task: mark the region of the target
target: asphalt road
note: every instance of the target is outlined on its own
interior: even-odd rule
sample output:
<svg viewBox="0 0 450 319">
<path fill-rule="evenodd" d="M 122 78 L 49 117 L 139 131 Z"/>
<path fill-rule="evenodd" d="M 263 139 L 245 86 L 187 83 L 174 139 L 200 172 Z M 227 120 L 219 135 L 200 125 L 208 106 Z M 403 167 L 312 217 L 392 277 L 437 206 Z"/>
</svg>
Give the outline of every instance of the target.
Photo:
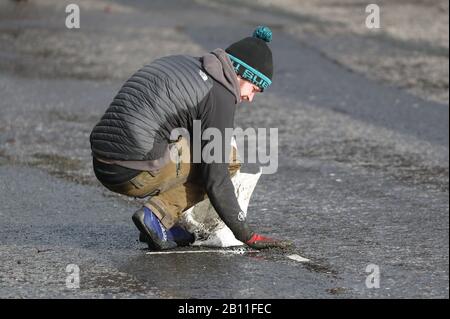
<svg viewBox="0 0 450 319">
<path fill-rule="evenodd" d="M 314 47 L 283 32 L 283 26 L 297 19 L 291 15 L 237 6 L 237 1 L 230 7 L 178 0 L 174 1 L 116 1 L 111 7 L 82 7 L 81 29 L 70 31 L 64 28 L 64 11 L 34 5 L 8 11 L 0 18 L 0 41 L 14 40 L 15 45 L 1 50 L 0 77 L 0 203 L 0 297 L 130 298 L 448 298 L 449 249 L 448 146 L 448 105 L 423 100 L 391 86 L 371 80 L 330 60 Z M 138 242 L 131 216 L 140 203 L 108 192 L 96 182 L 90 167 L 89 133 L 122 83 L 136 68 L 160 55 L 183 52 L 197 55 L 226 45 L 251 33 L 255 25 L 270 24 L 274 31 L 273 49 L 276 68 L 273 87 L 250 104 L 243 104 L 238 110 L 236 125 L 245 128 L 278 128 L 279 140 L 278 170 L 276 174 L 262 176 L 249 207 L 249 222 L 262 233 L 293 240 L 297 248 L 294 252 L 312 261 L 304 264 L 287 258 L 288 253 L 272 251 L 240 255 L 219 253 L 146 255 L 145 245 Z M 68 288 L 66 266 L 76 264 L 80 272 L 80 288 Z M 367 288 L 368 265 L 379 266 L 380 288 Z"/>
</svg>

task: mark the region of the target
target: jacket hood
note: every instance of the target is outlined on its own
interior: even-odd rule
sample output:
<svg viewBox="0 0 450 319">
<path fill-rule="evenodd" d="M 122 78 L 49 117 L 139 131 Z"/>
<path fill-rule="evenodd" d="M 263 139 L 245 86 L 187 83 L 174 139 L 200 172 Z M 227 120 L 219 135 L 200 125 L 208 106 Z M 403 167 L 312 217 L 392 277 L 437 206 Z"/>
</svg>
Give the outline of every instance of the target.
<svg viewBox="0 0 450 319">
<path fill-rule="evenodd" d="M 208 74 L 213 78 L 220 83 L 235 96 L 236 104 L 240 102 L 240 88 L 236 73 L 235 72 L 232 63 L 227 54 L 223 49 L 218 48 L 207 54 L 202 57 L 203 67 Z"/>
</svg>

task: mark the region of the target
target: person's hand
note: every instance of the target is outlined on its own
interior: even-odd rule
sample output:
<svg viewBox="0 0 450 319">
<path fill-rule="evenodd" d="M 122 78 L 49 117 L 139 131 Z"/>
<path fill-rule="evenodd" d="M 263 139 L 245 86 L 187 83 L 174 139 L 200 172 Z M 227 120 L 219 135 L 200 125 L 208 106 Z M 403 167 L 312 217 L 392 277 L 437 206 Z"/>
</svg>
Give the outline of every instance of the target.
<svg viewBox="0 0 450 319">
<path fill-rule="evenodd" d="M 245 243 L 252 248 L 257 249 L 278 248 L 288 248 L 293 246 L 293 243 L 291 241 L 283 240 L 279 240 L 263 236 L 259 234 L 256 233 Z"/>
</svg>

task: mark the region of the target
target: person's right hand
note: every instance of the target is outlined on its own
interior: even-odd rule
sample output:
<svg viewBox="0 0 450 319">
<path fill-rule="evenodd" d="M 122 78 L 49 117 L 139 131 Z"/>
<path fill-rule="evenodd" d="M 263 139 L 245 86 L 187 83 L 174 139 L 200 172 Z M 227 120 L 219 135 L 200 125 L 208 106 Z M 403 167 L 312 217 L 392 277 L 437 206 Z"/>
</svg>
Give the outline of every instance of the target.
<svg viewBox="0 0 450 319">
<path fill-rule="evenodd" d="M 255 233 L 246 243 L 249 247 L 256 249 L 278 248 L 288 248 L 293 246 L 293 243 L 291 241 L 283 240 L 279 240 L 263 236 L 259 234 Z"/>
</svg>

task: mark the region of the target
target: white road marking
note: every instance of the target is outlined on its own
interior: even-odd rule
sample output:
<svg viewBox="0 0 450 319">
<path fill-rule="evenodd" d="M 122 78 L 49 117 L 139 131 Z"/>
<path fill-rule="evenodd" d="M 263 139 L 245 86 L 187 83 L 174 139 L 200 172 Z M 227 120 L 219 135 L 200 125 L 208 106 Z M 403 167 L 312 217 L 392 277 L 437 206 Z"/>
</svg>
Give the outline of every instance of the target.
<svg viewBox="0 0 450 319">
<path fill-rule="evenodd" d="M 233 254 L 240 255 L 250 252 L 259 252 L 258 250 L 238 249 L 231 250 L 217 249 L 209 249 L 207 250 L 192 250 L 170 251 L 154 251 L 148 252 L 145 254 L 150 255 L 158 255 L 181 254 L 186 254 L 207 253 Z M 286 257 L 295 261 L 303 263 L 310 262 L 310 260 L 301 256 L 297 254 L 293 254 L 291 255 L 287 255 Z"/>
<path fill-rule="evenodd" d="M 211 250 L 195 250 L 175 251 L 162 251 L 148 252 L 145 254 L 150 255 L 157 255 L 178 254 L 182 254 L 203 253 L 213 253 L 232 254 L 243 254 L 249 252 L 255 252 L 252 250 L 239 249 L 233 250 L 223 250 L 217 249 L 219 250 L 215 250 L 209 249 Z"/>
<path fill-rule="evenodd" d="M 291 255 L 288 255 L 287 258 L 300 262 L 309 262 L 310 260 L 299 255 L 295 254 Z"/>
</svg>

